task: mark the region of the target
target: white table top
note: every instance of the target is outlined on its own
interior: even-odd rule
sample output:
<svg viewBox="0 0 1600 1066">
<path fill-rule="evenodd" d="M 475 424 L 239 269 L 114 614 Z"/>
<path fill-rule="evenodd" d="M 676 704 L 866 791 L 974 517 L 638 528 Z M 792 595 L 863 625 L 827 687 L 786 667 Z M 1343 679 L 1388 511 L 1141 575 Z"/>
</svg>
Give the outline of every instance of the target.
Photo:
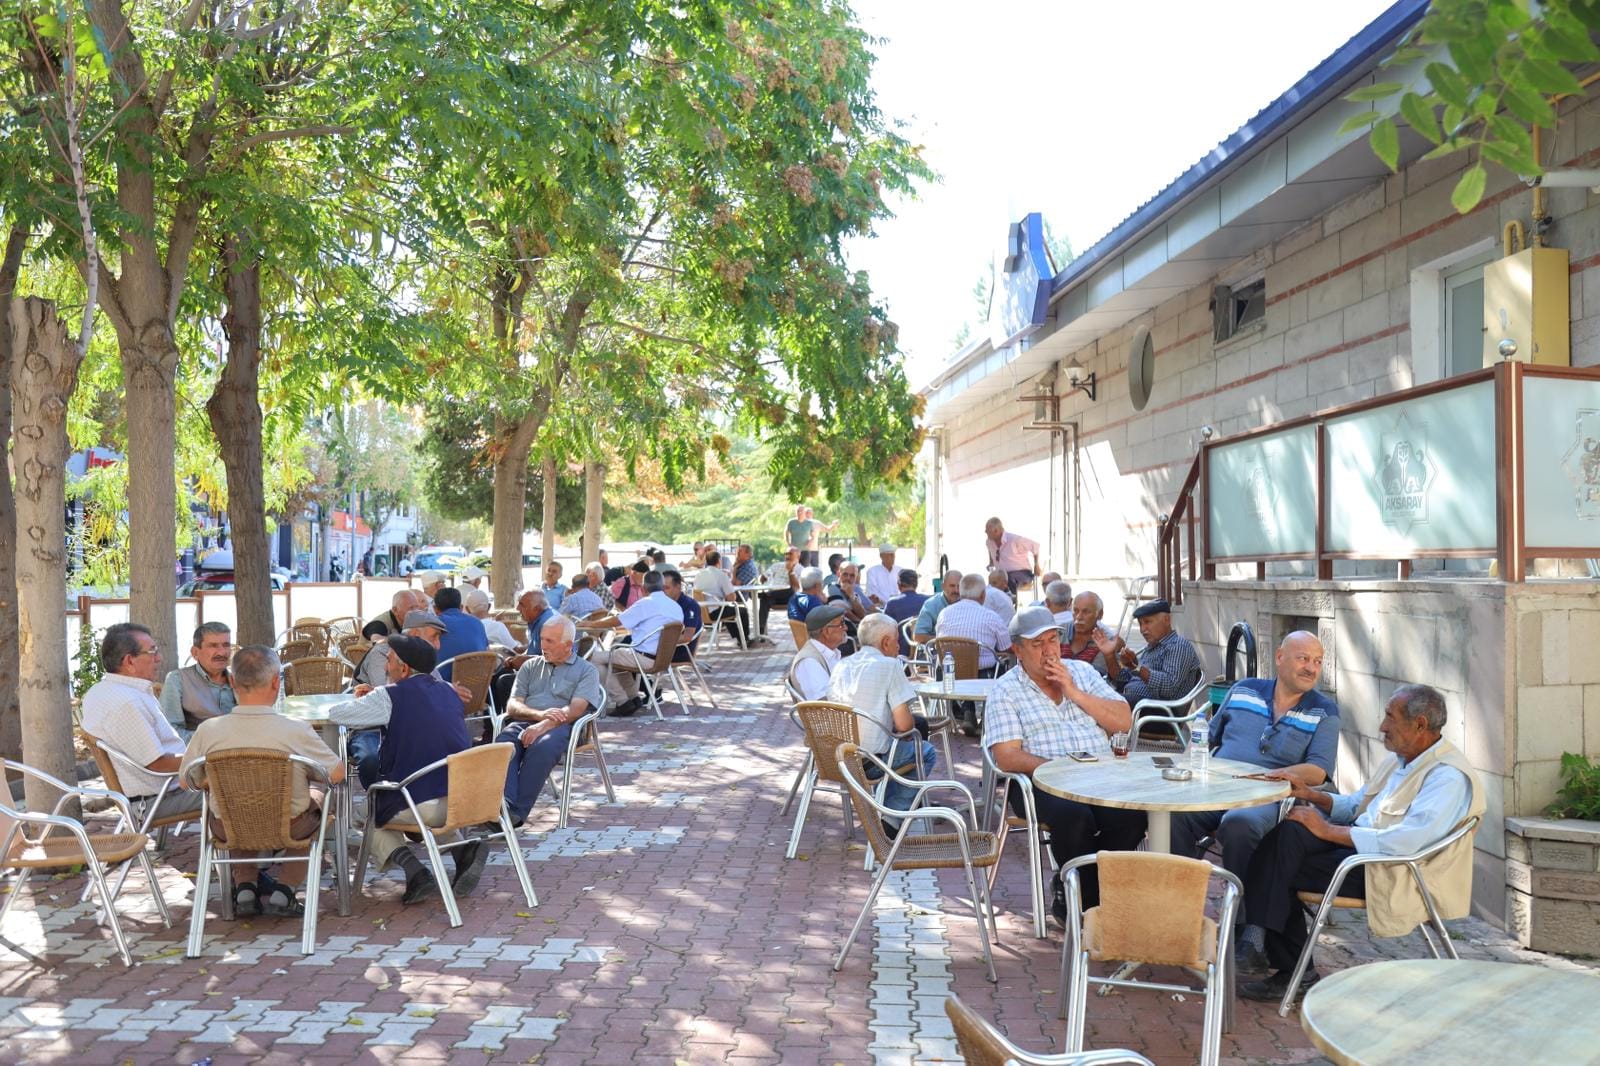
<svg viewBox="0 0 1600 1066">
<path fill-rule="evenodd" d="M 328 722 L 328 711 L 331 706 L 354 699 L 350 694 L 322 694 L 318 695 L 290 696 L 284 698 L 278 711 L 285 716 L 315 724 L 324 724 Z"/>
<path fill-rule="evenodd" d="M 1208 811 L 1260 805 L 1287 796 L 1291 790 L 1286 782 L 1243 778 L 1235 776 L 1263 772 L 1259 766 L 1212 757 L 1209 772 L 1186 782 L 1167 781 L 1150 761 L 1163 753 L 1136 752 L 1121 760 L 1107 755 L 1092 763 L 1080 763 L 1068 758 L 1054 759 L 1034 770 L 1033 785 L 1053 795 L 1101 806 L 1152 811 Z M 1187 767 L 1186 756 L 1171 755 L 1176 767 Z"/>
<path fill-rule="evenodd" d="M 764 583 L 756 583 L 745 585 L 733 585 L 734 591 L 741 592 L 764 592 L 777 590 L 780 586 Z"/>
<path fill-rule="evenodd" d="M 1426 959 L 1407 959 L 1360 965 L 1332 975 L 1314 985 L 1302 1003 L 1302 1026 L 1317 1047 L 1336 1063 L 1369 1066 L 1404 1063 L 1560 1063 L 1566 1066 L 1600 1061 L 1600 976 L 1512 963 Z"/>
<path fill-rule="evenodd" d="M 915 685 L 915 692 L 928 699 L 958 700 L 977 702 L 986 701 L 995 683 L 995 679 L 989 678 L 955 680 L 951 689 L 947 690 L 943 682 L 937 681 Z"/>
</svg>

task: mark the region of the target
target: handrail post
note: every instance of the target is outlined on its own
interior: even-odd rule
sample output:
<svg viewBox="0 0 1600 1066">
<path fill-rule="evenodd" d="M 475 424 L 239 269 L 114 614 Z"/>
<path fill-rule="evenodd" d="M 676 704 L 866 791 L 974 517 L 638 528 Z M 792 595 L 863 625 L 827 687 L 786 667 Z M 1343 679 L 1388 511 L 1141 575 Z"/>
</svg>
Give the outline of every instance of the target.
<svg viewBox="0 0 1600 1066">
<path fill-rule="evenodd" d="M 1503 582 L 1522 583 L 1525 579 L 1525 531 L 1523 507 L 1522 392 L 1523 364 L 1509 359 L 1494 366 L 1495 407 L 1495 444 L 1497 471 L 1497 534 L 1496 555 L 1500 578 Z"/>
<path fill-rule="evenodd" d="M 1199 468 L 1198 484 L 1200 489 L 1200 497 L 1206 508 L 1205 514 L 1200 518 L 1201 542 L 1201 569 L 1203 581 L 1214 581 L 1216 577 L 1216 567 L 1211 561 L 1210 541 L 1209 482 L 1209 464 L 1208 457 L 1210 442 L 1202 443 L 1198 458 Z"/>
<path fill-rule="evenodd" d="M 1318 421 L 1315 428 L 1315 462 L 1316 466 L 1315 493 L 1315 571 L 1317 580 L 1332 580 L 1333 561 L 1326 557 L 1327 546 L 1326 542 L 1328 506 L 1326 452 L 1326 430 L 1324 422 Z"/>
</svg>

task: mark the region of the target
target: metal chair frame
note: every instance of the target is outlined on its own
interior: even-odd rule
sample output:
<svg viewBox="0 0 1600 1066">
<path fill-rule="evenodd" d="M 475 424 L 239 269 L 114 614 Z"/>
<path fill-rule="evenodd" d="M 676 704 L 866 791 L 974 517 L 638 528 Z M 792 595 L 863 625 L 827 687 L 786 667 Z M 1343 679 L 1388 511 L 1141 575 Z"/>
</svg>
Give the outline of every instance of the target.
<svg viewBox="0 0 1600 1066">
<path fill-rule="evenodd" d="M 1132 709 L 1133 724 L 1130 737 L 1130 752 L 1137 751 L 1144 727 L 1148 725 L 1171 729 L 1178 739 L 1180 753 L 1187 752 L 1190 741 L 1189 724 L 1206 712 L 1205 706 L 1194 708 L 1195 700 L 1208 689 L 1210 683 L 1202 671 L 1196 683 L 1184 696 L 1169 700 L 1142 699 Z M 1180 716 L 1169 712 L 1183 710 L 1189 712 Z"/>
<path fill-rule="evenodd" d="M 1351 903 L 1341 904 L 1338 892 L 1347 876 L 1357 868 L 1373 865 L 1405 865 L 1411 873 L 1428 911 L 1429 920 L 1418 926 L 1434 957 L 1443 959 L 1439 946 L 1452 961 L 1459 958 L 1418 865 L 1474 833 L 1480 822 L 1479 817 L 1471 817 L 1461 823 L 1438 842 L 1411 854 L 1398 856 L 1355 854 L 1344 859 L 1336 869 L 1317 908 L 1314 921 L 1278 1010 L 1280 1017 L 1287 1017 L 1305 972 L 1310 964 L 1317 938 L 1334 906 L 1356 909 Z M 1429 930 L 1430 925 L 1442 944 L 1436 944 Z"/>
<path fill-rule="evenodd" d="M 712 709 L 720 710 L 699 663 L 698 654 L 692 643 L 694 636 L 690 635 L 686 640 L 681 633 L 678 647 L 685 649 L 688 657 L 687 665 L 693 674 L 700 689 L 705 695 Z M 668 668 L 668 673 L 672 675 L 676 689 L 679 682 L 683 682 L 683 688 L 688 689 L 687 680 L 678 671 L 682 665 L 674 661 Z M 688 714 L 688 708 L 685 704 L 683 708 L 684 713 Z"/>
<path fill-rule="evenodd" d="M 676 671 L 672 668 L 670 660 L 680 642 L 683 626 L 681 622 L 665 624 L 658 633 L 657 649 L 648 665 L 636 670 L 629 669 L 622 672 L 637 674 L 646 697 L 658 720 L 665 720 L 658 697 L 659 676 L 665 674 L 677 697 L 683 714 L 688 714 L 688 709 Z M 617 670 L 609 658 L 606 667 L 608 677 Z M 661 660 L 666 655 L 666 664 Z M 670 643 L 666 638 L 670 635 Z"/>
<path fill-rule="evenodd" d="M 1222 1033 L 1230 1028 L 1234 998 L 1234 962 L 1232 951 L 1234 917 L 1244 888 L 1235 874 L 1213 865 L 1209 875 L 1223 879 L 1224 891 L 1220 914 L 1216 924 L 1218 942 L 1214 959 L 1199 976 L 1204 980 L 1203 988 L 1152 981 L 1136 981 L 1117 975 L 1098 977 L 1089 973 L 1089 953 L 1083 942 L 1083 912 L 1078 870 L 1098 862 L 1097 853 L 1075 858 L 1062 867 L 1068 904 L 1067 936 L 1063 946 L 1059 1016 L 1067 1020 L 1066 1044 L 1069 1052 L 1083 1051 L 1089 985 L 1136 989 L 1149 989 L 1186 995 L 1204 995 L 1204 1013 L 1200 1066 L 1217 1066 Z"/>
<path fill-rule="evenodd" d="M 132 833 L 144 836 L 136 827 L 127 798 L 118 792 L 71 785 L 24 763 L 6 759 L 0 761 L 6 771 L 31 777 L 61 792 L 50 814 L 28 811 L 15 805 L 8 789 L 0 790 L 0 814 L 13 819 L 9 830 L 0 841 L 0 856 L 10 857 L 14 840 L 20 835 L 26 845 L 40 845 L 54 828 L 64 830 L 73 837 L 82 853 L 89 880 L 99 897 L 116 946 L 125 964 L 131 968 L 134 964 L 114 906 L 115 896 L 107 882 L 105 870 L 94 850 L 91 835 L 82 822 L 61 813 L 70 800 L 94 797 L 107 799 L 117 808 L 120 818 L 118 825 L 126 825 Z M 147 851 L 143 847 L 120 864 L 127 866 L 137 859 L 143 868 L 165 927 L 171 928 L 171 916 Z M 0 908 L 0 927 L 25 886 L 35 867 L 18 867 L 16 877 Z M 39 825 L 44 827 L 36 839 L 29 839 L 24 825 Z M 7 860 L 0 858 L 0 870 L 4 869 Z"/>
<path fill-rule="evenodd" d="M 211 800 L 210 788 L 199 786 L 197 772 L 203 769 L 208 759 L 202 757 L 189 766 L 186 780 L 203 795 L 200 819 L 201 848 L 197 862 L 196 882 L 191 911 L 190 929 L 185 952 L 187 958 L 200 958 L 213 867 L 243 864 L 262 866 L 264 860 L 254 855 L 239 858 L 233 857 L 229 848 L 217 848 L 212 838 L 209 819 Z M 302 928 L 302 955 L 314 954 L 321 876 L 321 861 L 332 811 L 324 810 L 306 856 L 307 870 Z M 304 756 L 282 753 L 292 768 L 297 765 L 305 769 L 309 783 L 319 782 L 327 787 L 326 796 L 331 797 L 334 791 L 327 769 Z M 223 916 L 230 919 L 233 912 L 232 884 L 219 876 Z M 283 799 L 286 805 L 290 798 L 284 795 Z"/>
<path fill-rule="evenodd" d="M 435 834 L 422 817 L 408 788 L 421 777 L 441 769 L 448 771 L 451 758 L 482 749 L 470 748 L 463 752 L 440 759 L 414 771 L 399 782 L 385 781 L 374 782 L 367 790 L 367 814 L 354 876 L 356 886 L 362 886 L 369 857 L 372 832 L 377 828 L 375 821 L 375 792 L 396 791 L 401 794 L 421 836 L 436 883 L 443 899 L 451 927 L 461 927 L 462 921 L 458 903 L 443 864 L 443 852 L 464 846 L 469 839 L 450 841 L 441 845 Z M 502 839 L 506 842 L 511 862 L 528 907 L 537 907 L 537 899 L 504 798 L 502 786 L 499 813 L 500 832 L 476 838 L 486 844 L 491 840 Z"/>
<path fill-rule="evenodd" d="M 852 750 L 866 763 L 876 764 L 883 776 L 881 780 L 886 783 L 891 779 L 918 789 L 911 805 L 919 819 L 948 823 L 957 837 L 974 906 L 983 953 L 990 982 L 997 982 L 990 941 L 990 930 L 998 940 L 998 930 L 986 878 L 978 877 L 974 868 L 970 834 L 977 831 L 957 810 L 946 806 L 921 806 L 922 798 L 932 790 L 955 790 L 966 798 L 969 814 L 977 810 L 971 792 L 963 785 L 953 780 L 913 781 L 900 776 L 875 756 L 852 745 L 841 744 L 838 763 L 842 779 L 853 800 L 868 808 L 878 817 L 903 817 L 903 821 L 881 861 L 867 898 L 848 937 L 834 963 L 834 971 L 840 970 L 890 872 L 894 869 L 896 857 L 907 840 L 916 838 L 908 831 L 913 819 L 880 803 L 862 781 L 857 781 L 850 766 L 843 758 Z"/>
<path fill-rule="evenodd" d="M 988 745 L 980 745 L 985 770 L 985 802 L 979 822 L 979 828 L 986 828 L 991 810 L 995 819 L 994 831 L 998 841 L 997 846 L 1003 861 L 1005 842 L 1012 829 L 1008 817 L 1008 790 L 1013 781 L 1019 787 L 1023 800 L 1030 875 L 1030 896 L 1035 939 L 1047 938 L 1043 874 L 1044 861 L 1040 834 L 1045 831 L 1038 818 L 1032 782 L 1029 775 L 1006 772 L 997 768 Z M 997 861 L 988 874 L 991 888 L 996 882 L 1001 862 Z"/>
<path fill-rule="evenodd" d="M 102 774 L 108 789 L 124 797 L 131 812 L 140 818 L 135 830 L 149 836 L 155 828 L 157 851 L 162 848 L 167 828 L 180 826 L 198 818 L 197 811 L 164 818 L 160 826 L 154 826 L 156 811 L 162 799 L 180 788 L 177 772 L 161 773 L 139 765 L 133 758 L 96 737 L 80 730 L 80 734 L 92 752 L 97 748 L 107 757 L 109 773 Z M 125 796 L 120 778 L 119 763 L 161 780 L 161 786 L 154 795 L 136 798 Z M 119 895 L 126 881 L 129 865 L 124 864 L 112 889 L 113 900 Z M 86 883 L 79 902 L 86 901 L 95 886 Z"/>
<path fill-rule="evenodd" d="M 616 803 L 616 795 L 599 737 L 598 722 L 603 718 L 607 695 L 602 687 L 600 700 L 594 707 L 572 723 L 563 764 L 560 787 L 555 784 L 555 774 L 549 779 L 548 787 L 555 792 L 559 803 L 558 829 L 568 828 L 570 806 L 573 793 L 572 782 L 575 760 L 581 747 L 587 747 L 594 758 L 608 802 Z M 587 731 L 589 738 L 586 744 L 582 739 Z"/>
<path fill-rule="evenodd" d="M 843 801 L 847 841 L 854 836 L 853 818 L 849 795 L 840 784 L 822 778 L 816 754 L 816 743 L 804 722 L 803 710 L 814 705 L 847 712 L 851 715 L 852 732 L 848 742 L 860 745 L 860 723 L 864 721 L 874 725 L 880 724 L 864 713 L 844 704 L 829 700 L 810 701 L 800 700 L 791 708 L 790 717 L 801 729 L 805 737 L 807 760 L 802 769 L 806 783 L 795 816 L 785 857 L 791 861 L 798 853 L 799 841 L 808 814 L 812 794 L 818 791 L 838 794 Z M 921 739 L 915 728 L 902 732 L 888 731 L 891 737 L 891 751 L 894 742 L 915 737 Z M 888 779 L 882 778 L 873 786 L 880 797 L 887 787 Z M 906 811 L 893 811 L 890 817 L 907 818 Z M 791 790 L 791 802 L 800 782 L 799 778 Z M 868 861 L 870 869 L 870 849 L 868 849 Z M 918 760 L 913 766 L 921 766 Z"/>
<path fill-rule="evenodd" d="M 464 722 L 490 722 L 493 729 L 498 732 L 502 725 L 502 718 L 493 705 L 492 694 L 493 666 L 482 684 L 483 696 L 482 704 L 483 710 L 478 713 L 471 713 L 473 708 L 463 706 Z M 435 677 L 444 680 L 443 670 L 459 661 L 468 660 L 475 665 L 484 661 L 483 656 L 494 657 L 496 667 L 500 659 L 491 651 L 466 652 L 437 664 L 432 672 Z M 476 688 L 465 682 L 460 682 L 473 690 L 476 695 Z"/>
<path fill-rule="evenodd" d="M 744 621 L 743 601 L 737 600 L 708 600 L 706 593 L 700 590 L 693 590 L 694 599 L 703 607 L 707 625 L 711 630 L 706 647 L 707 653 L 716 650 L 723 625 L 723 612 L 732 611 L 732 622 L 741 650 L 749 650 L 750 640 Z M 710 608 L 721 608 L 714 618 L 711 613 Z"/>
<path fill-rule="evenodd" d="M 355 669 L 342 655 L 313 655 L 300 657 L 284 663 L 283 670 L 284 689 L 285 695 L 292 696 L 319 694 L 336 694 L 344 689 Z M 303 670 L 325 669 L 332 665 L 337 665 L 339 669 L 338 688 L 314 693 L 303 691 L 296 681 Z"/>
<path fill-rule="evenodd" d="M 1030 1052 L 1012 1043 L 992 1024 L 951 993 L 946 999 L 945 1009 L 955 1031 L 958 1045 L 967 1062 L 979 1066 L 1008 1066 L 1012 1063 L 1025 1066 L 1155 1066 L 1150 1060 L 1132 1051 L 1117 1049 L 1098 1050 L 1073 1053 L 1042 1054 Z M 970 1032 L 964 1033 L 963 1028 L 970 1028 Z"/>
</svg>

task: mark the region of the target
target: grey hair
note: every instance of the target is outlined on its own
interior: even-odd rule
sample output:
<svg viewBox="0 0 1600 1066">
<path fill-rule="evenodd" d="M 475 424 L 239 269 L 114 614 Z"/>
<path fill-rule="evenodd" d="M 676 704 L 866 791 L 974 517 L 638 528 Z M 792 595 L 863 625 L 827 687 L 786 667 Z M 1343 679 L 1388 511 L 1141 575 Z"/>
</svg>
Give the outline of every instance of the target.
<svg viewBox="0 0 1600 1066">
<path fill-rule="evenodd" d="M 576 623 L 569 615 L 557 615 L 545 624 L 541 633 L 553 627 L 560 627 L 565 639 L 569 641 L 574 640 L 576 636 Z"/>
<path fill-rule="evenodd" d="M 1102 598 L 1096 593 L 1092 591 L 1086 590 L 1073 599 L 1075 603 L 1076 598 L 1090 597 L 1093 600 L 1097 613 L 1104 614 L 1104 604 Z"/>
<path fill-rule="evenodd" d="M 413 591 L 420 591 L 407 588 L 394 593 L 391 599 L 391 611 L 397 611 L 407 606 L 411 601 Z"/>
<path fill-rule="evenodd" d="M 116 673 L 125 657 L 139 654 L 141 650 L 136 634 L 153 637 L 151 630 L 142 624 L 129 622 L 113 624 L 105 632 L 100 649 L 101 664 L 106 672 Z"/>
<path fill-rule="evenodd" d="M 258 691 L 267 687 L 273 677 L 281 673 L 282 663 L 278 654 L 272 647 L 264 645 L 251 645 L 239 649 L 234 656 L 231 668 L 235 687 L 248 691 Z"/>
<path fill-rule="evenodd" d="M 884 613 L 879 612 L 867 615 L 857 626 L 857 643 L 860 648 L 878 647 L 885 637 L 893 636 L 898 641 L 898 627 L 894 620 Z"/>
<path fill-rule="evenodd" d="M 603 575 L 605 570 L 604 566 L 597 561 L 589 563 L 585 568 L 585 573 L 592 573 L 598 571 Z"/>
<path fill-rule="evenodd" d="M 823 577 L 821 569 L 816 567 L 807 567 L 801 571 L 799 579 L 802 590 L 818 588 L 823 584 Z"/>
<path fill-rule="evenodd" d="M 960 598 L 982 602 L 985 598 L 988 581 L 984 575 L 976 573 L 969 573 L 961 578 L 959 586 Z"/>
<path fill-rule="evenodd" d="M 201 646 L 205 637 L 211 635 L 231 636 L 231 628 L 225 624 L 213 621 L 200 624 L 193 632 L 193 647 Z"/>
<path fill-rule="evenodd" d="M 1073 600 L 1071 585 L 1061 579 L 1048 584 L 1045 589 L 1045 600 L 1053 608 L 1059 610 L 1068 608 Z"/>
<path fill-rule="evenodd" d="M 1398 687 L 1390 698 L 1390 702 L 1402 701 L 1404 715 L 1408 720 L 1425 719 L 1431 732 L 1440 733 L 1447 721 L 1447 710 L 1444 696 L 1438 690 L 1423 684 L 1409 684 Z"/>
</svg>

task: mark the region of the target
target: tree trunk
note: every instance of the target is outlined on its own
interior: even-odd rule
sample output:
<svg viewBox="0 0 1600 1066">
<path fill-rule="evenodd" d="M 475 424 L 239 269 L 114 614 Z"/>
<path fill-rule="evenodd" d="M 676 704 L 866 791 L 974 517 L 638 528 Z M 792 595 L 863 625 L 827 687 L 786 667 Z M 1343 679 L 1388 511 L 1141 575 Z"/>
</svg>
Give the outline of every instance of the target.
<svg viewBox="0 0 1600 1066">
<path fill-rule="evenodd" d="M 593 461 L 585 463 L 585 505 L 582 550 L 582 561 L 584 565 L 597 560 L 602 536 L 603 496 L 605 464 Z"/>
<path fill-rule="evenodd" d="M 493 506 L 492 559 L 490 569 L 491 598 L 496 608 L 510 608 L 515 602 L 522 572 L 522 538 L 526 526 L 527 468 L 532 439 L 537 432 L 538 423 L 530 423 L 531 414 L 518 423 L 500 421 L 497 427 L 497 438 L 504 443 L 496 458 L 493 470 Z"/>
<path fill-rule="evenodd" d="M 553 455 L 547 453 L 542 460 L 542 487 L 541 544 L 542 551 L 541 562 L 546 565 L 555 557 L 555 531 L 557 507 L 557 464 Z"/>
<path fill-rule="evenodd" d="M 856 538 L 858 543 L 865 544 L 869 543 L 865 524 L 863 520 L 858 519 L 856 522 Z"/>
<path fill-rule="evenodd" d="M 24 227 L 12 228 L 0 266 L 0 545 L 7 546 L 0 549 L 0 755 L 14 759 L 21 758 L 21 732 L 18 690 L 19 675 L 16 564 L 15 550 L 17 531 L 15 503 L 7 460 L 10 450 L 12 403 L 12 338 L 9 323 L 9 309 L 28 232 Z"/>
<path fill-rule="evenodd" d="M 237 644 L 274 644 L 275 631 L 271 589 L 271 556 L 264 506 L 262 412 L 258 399 L 261 340 L 260 264 L 254 255 L 242 261 L 237 238 L 230 238 L 223 249 L 227 309 L 222 322 L 228 341 L 227 359 L 207 408 L 210 424 L 219 443 L 226 474 L 228 494 L 227 512 L 232 536 L 238 628 L 234 638 Z"/>
<path fill-rule="evenodd" d="M 65 463 L 70 452 L 66 428 L 67 402 L 75 387 L 81 358 L 52 302 L 33 298 L 11 301 L 10 324 L 14 365 L 12 388 L 14 409 L 17 525 L 22 534 L 17 543 L 18 626 L 20 635 L 20 700 L 23 758 L 29 765 L 69 782 L 75 778 L 72 720 L 65 710 L 70 698 L 65 610 Z M 59 794 L 41 782 L 29 778 L 25 795 L 30 810 L 49 811 Z"/>
<path fill-rule="evenodd" d="M 129 344 L 119 335 L 125 395 L 127 441 L 130 584 L 130 618 L 149 627 L 166 663 L 179 662 L 176 629 L 176 544 L 175 402 L 174 377 L 179 355 L 165 319 L 156 318 L 140 328 Z"/>
</svg>

